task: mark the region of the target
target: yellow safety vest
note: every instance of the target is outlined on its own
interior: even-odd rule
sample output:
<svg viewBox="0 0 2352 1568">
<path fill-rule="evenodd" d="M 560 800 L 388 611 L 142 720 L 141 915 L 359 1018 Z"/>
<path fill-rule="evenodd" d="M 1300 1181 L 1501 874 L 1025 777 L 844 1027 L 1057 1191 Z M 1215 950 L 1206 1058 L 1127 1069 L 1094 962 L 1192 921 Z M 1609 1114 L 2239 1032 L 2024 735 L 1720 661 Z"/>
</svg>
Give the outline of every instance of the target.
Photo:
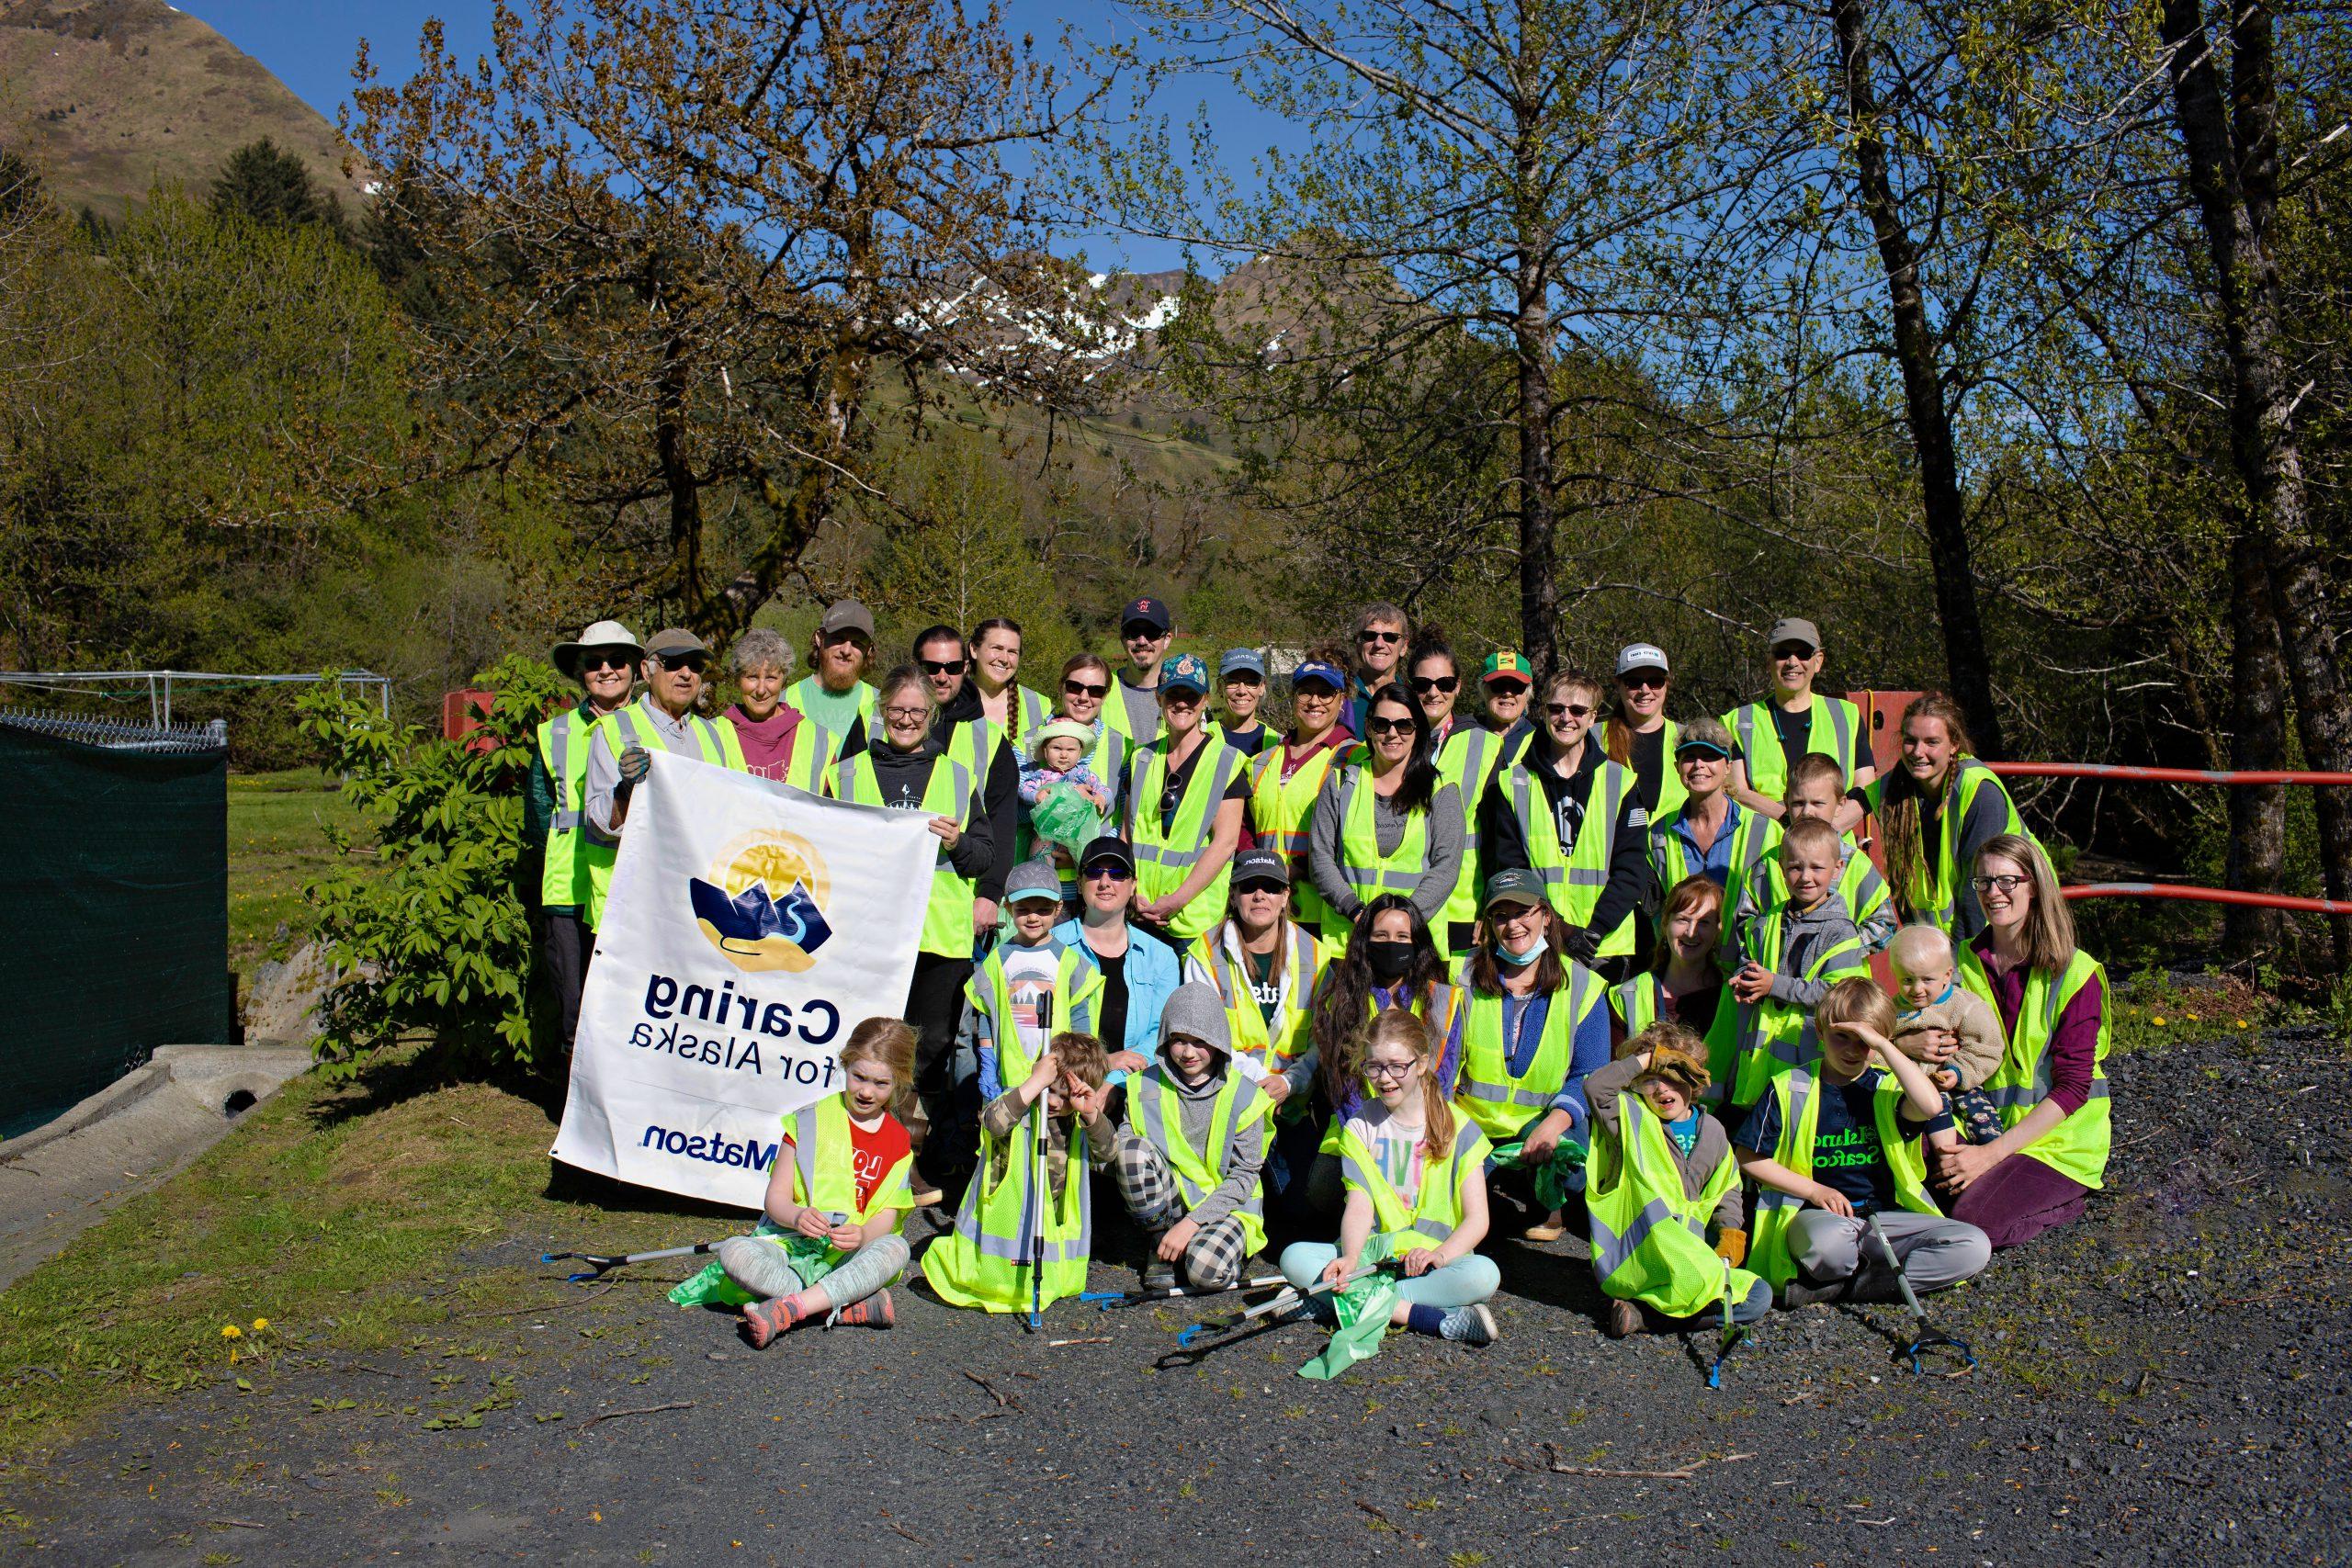
<svg viewBox="0 0 2352 1568">
<path fill-rule="evenodd" d="M 656 724 L 639 709 L 652 709 L 649 695 L 604 716 L 592 727 L 589 743 L 608 745 L 616 760 L 630 747 L 666 752 L 670 750 Z M 585 836 L 580 853 L 588 874 L 588 897 L 583 918 L 592 929 L 600 928 L 617 853 L 617 844 L 599 842 Z M 744 772 L 745 762 L 732 726 L 691 715 L 684 726 L 695 743 L 695 755 L 702 761 Z"/>
<path fill-rule="evenodd" d="M 1927 863 L 1927 845 L 1922 845 L 1922 861 L 1905 894 L 1913 919 L 1937 925 L 1958 939 L 1955 928 L 1961 887 L 1973 868 L 1959 865 L 1961 833 L 1979 791 L 1989 787 L 1997 793 L 2006 808 L 2003 831 L 2025 836 L 2023 822 L 2005 786 L 1984 763 L 1970 756 L 1957 760 L 1939 822 L 1932 863 Z"/>
<path fill-rule="evenodd" d="M 1324 901 L 1312 886 L 1306 867 L 1310 815 L 1333 766 L 1350 756 L 1351 749 L 1346 746 L 1318 750 L 1285 781 L 1281 774 L 1286 742 L 1277 737 L 1264 752 L 1249 761 L 1251 782 L 1250 814 L 1252 831 L 1258 845 L 1280 852 L 1291 865 L 1292 906 L 1296 919 L 1320 930 L 1325 911 Z"/>
<path fill-rule="evenodd" d="M 1779 801 L 1785 792 L 1790 760 L 1784 753 L 1770 710 L 1774 705 L 1770 699 L 1743 705 L 1722 716 L 1722 722 L 1736 738 L 1747 773 L 1748 788 L 1768 799 Z M 1846 784 L 1850 786 L 1857 763 L 1857 744 L 1861 733 L 1860 710 L 1851 703 L 1814 693 L 1806 751 L 1828 756 L 1837 761 Z"/>
<path fill-rule="evenodd" d="M 876 1185 L 869 1201 L 858 1201 L 852 1122 L 841 1096 L 836 1093 L 782 1119 L 794 1150 L 792 1195 L 794 1202 L 829 1213 L 848 1215 L 845 1223 L 864 1224 L 873 1214 L 890 1209 L 899 1213 L 895 1229 L 903 1230 L 908 1213 L 912 1209 L 911 1155 L 902 1156 Z"/>
<path fill-rule="evenodd" d="M 1733 835 L 1726 886 L 1736 886 L 1759 863 L 1772 855 L 1783 834 L 1780 822 L 1759 811 L 1736 807 L 1740 818 Z M 1658 888 L 1662 894 L 1695 872 L 1686 845 L 1679 830 L 1682 814 L 1679 807 L 1652 818 L 1648 830 L 1649 855 Z"/>
<path fill-rule="evenodd" d="M 977 965 L 965 987 L 965 997 L 977 1016 L 989 1021 L 989 1035 L 998 1057 L 999 1081 L 1007 1089 L 1024 1081 L 1035 1064 L 1012 1021 L 1012 1003 L 1002 957 L 1007 945 L 1000 942 Z M 1048 1034 L 1064 1031 L 1093 1034 L 1099 998 L 1105 983 L 1102 971 L 1078 945 L 1060 946 L 1050 998 Z"/>
<path fill-rule="evenodd" d="M 1424 1158 L 1421 1180 L 1414 1204 L 1407 1204 L 1362 1141 L 1338 1118 L 1332 1122 L 1320 1148 L 1339 1159 L 1346 1189 L 1364 1193 L 1373 1202 L 1378 1233 L 1384 1236 L 1409 1235 L 1411 1245 L 1435 1247 L 1446 1241 L 1462 1222 L 1469 1182 L 1484 1179 L 1484 1168 L 1493 1146 L 1476 1123 L 1465 1117 L 1458 1120 L 1452 1146 L 1442 1158 Z"/>
<path fill-rule="evenodd" d="M 537 738 L 539 753 L 552 787 L 554 801 L 545 849 L 539 902 L 545 908 L 579 908 L 588 900 L 590 877 L 585 854 L 584 803 L 590 739 L 594 719 L 581 706 L 553 715 L 537 728 Z"/>
<path fill-rule="evenodd" d="M 1191 953 L 1208 972 L 1226 1007 L 1231 1047 L 1237 1056 L 1250 1056 L 1271 1072 L 1283 1072 L 1313 1047 L 1310 1026 L 1312 998 L 1323 969 L 1323 948 L 1311 931 L 1296 921 L 1288 921 L 1283 933 L 1282 961 L 1285 992 L 1271 1024 L 1255 998 L 1248 974 L 1236 964 L 1222 940 L 1226 926 L 1214 927 L 1195 940 Z"/>
<path fill-rule="evenodd" d="M 1272 1098 L 1229 1065 L 1214 1103 L 1205 1149 L 1196 1149 L 1186 1142 L 1182 1126 L 1182 1098 L 1163 1064 L 1156 1062 L 1132 1081 L 1128 1132 L 1162 1152 L 1187 1213 L 1197 1206 L 1223 1181 L 1235 1134 L 1265 1118 L 1275 1108 Z M 1256 1184 L 1248 1199 L 1233 1211 L 1245 1235 L 1244 1256 L 1257 1252 L 1264 1244 L 1262 1184 Z"/>
<path fill-rule="evenodd" d="M 1710 1073 L 1715 1083 L 1728 1085 L 1729 1104 L 1751 1106 L 1761 1097 L 1769 1079 L 1819 1055 L 1807 1009 L 1769 996 L 1753 1004 L 1738 1003 L 1726 987 L 1724 1006 L 1720 1006 L 1708 1034 Z M 1742 953 L 1778 975 L 1783 953 L 1787 908 L 1783 906 L 1751 919 L 1744 935 Z M 1832 982 L 1870 974 L 1867 955 L 1858 940 L 1850 939 L 1818 953 L 1800 979 Z"/>
<path fill-rule="evenodd" d="M 821 795 L 828 791 L 830 775 L 839 760 L 840 738 L 810 717 L 803 714 L 801 725 L 795 730 L 793 750 L 781 782 L 809 794 Z M 720 719 L 732 733 L 733 722 L 723 714 Z M 741 750 L 740 734 L 736 739 L 737 750 Z"/>
<path fill-rule="evenodd" d="M 1731 1269 L 1726 1287 L 1725 1265 L 1705 1238 L 1709 1218 L 1739 1180 L 1734 1156 L 1726 1148 L 1699 1195 L 1689 1194 L 1664 1125 L 1638 1094 L 1620 1093 L 1616 1133 L 1596 1117 L 1586 1191 L 1593 1268 L 1603 1292 L 1614 1299 L 1644 1302 L 1668 1317 L 1689 1317 L 1725 1301 L 1744 1301 L 1758 1277 L 1745 1269 Z"/>
<path fill-rule="evenodd" d="M 1129 765 L 1125 824 L 1136 861 L 1138 893 L 1148 900 L 1171 895 L 1181 886 L 1210 843 L 1216 810 L 1246 759 L 1215 737 L 1204 737 L 1172 819 L 1161 819 L 1159 803 L 1167 769 L 1168 743 L 1163 737 L 1137 750 Z M 1199 935 L 1222 919 L 1227 908 L 1231 867 L 1229 858 L 1213 880 L 1165 923 L 1169 933 L 1185 942 Z"/>
<path fill-rule="evenodd" d="M 1052 1192 L 1036 1144 L 1040 1111 L 1035 1105 L 1001 1141 L 988 1139 L 979 1166 L 966 1190 L 953 1229 L 939 1237 L 922 1256 L 923 1276 L 948 1304 L 1001 1313 L 1026 1311 L 1032 1303 L 1032 1269 L 1045 1305 L 1085 1289 L 1091 1243 L 1091 1192 L 1082 1131 L 1071 1122 L 1066 1178 L 1058 1196 Z"/>
<path fill-rule="evenodd" d="M 1453 1104 L 1496 1143 L 1509 1142 L 1545 1111 L 1564 1086 L 1572 1066 L 1575 1031 L 1605 1001 L 1601 980 L 1582 964 L 1567 959 L 1568 987 L 1549 996 L 1541 1041 L 1524 1073 L 1514 1077 L 1509 1068 L 1510 1048 L 1503 1032 L 1504 1002 L 1500 993 L 1483 993 L 1462 982 L 1460 989 L 1465 998 L 1460 1075 L 1453 1094 Z"/>
<path fill-rule="evenodd" d="M 1454 785 L 1464 816 L 1464 852 L 1458 880 L 1441 916 L 1440 928 L 1476 923 L 1479 914 L 1479 807 L 1495 771 L 1520 760 L 1533 731 L 1523 731 L 1515 743 L 1506 745 L 1504 734 L 1474 723 L 1457 729 L 1442 743 L 1436 764 L 1440 784 Z"/>
<path fill-rule="evenodd" d="M 1925 1152 L 1920 1133 L 1903 1130 L 1897 1111 L 1905 1091 L 1891 1072 L 1882 1076 L 1873 1100 L 1874 1119 L 1899 1207 L 1910 1212 L 1930 1214 L 1941 1213 L 1926 1190 Z M 1822 1086 L 1810 1067 L 1799 1066 L 1773 1077 L 1770 1086 L 1780 1113 L 1780 1135 L 1772 1158 L 1802 1180 L 1810 1181 Z M 1798 1269 L 1787 1244 L 1789 1223 L 1804 1208 L 1804 1199 L 1768 1187 L 1758 1186 L 1749 1258 L 1776 1291 L 1794 1278 Z"/>
<path fill-rule="evenodd" d="M 921 951 L 939 956 L 970 956 L 973 945 L 972 913 L 978 877 L 964 877 L 955 870 L 948 849 L 943 844 L 937 852 L 920 942 Z M 973 772 L 950 757 L 935 757 L 921 806 L 927 815 L 948 818 L 968 831 L 978 807 Z M 885 804 L 869 754 L 863 752 L 838 764 L 832 773 L 834 796 L 857 804 L 882 807 Z"/>
<path fill-rule="evenodd" d="M 1653 818 L 1677 809 L 1687 797 L 1687 791 L 1680 779 L 1676 759 L 1680 728 L 1672 718 L 1664 719 L 1661 739 L 1661 775 L 1658 797 L 1652 813 Z M 1634 771 L 1630 760 L 1622 764 Z M 1600 732 L 1605 739 L 1606 729 Z"/>
<path fill-rule="evenodd" d="M 2096 977 L 2103 987 L 2089 1097 L 2084 1105 L 2020 1152 L 2087 1188 L 2100 1190 L 2111 1146 L 2111 1104 L 2104 1064 L 2109 1048 L 2110 1018 L 2106 1006 L 2104 967 L 2078 949 L 2055 984 L 2039 968 L 2028 974 L 2017 1021 L 1999 1066 L 1981 1087 L 1996 1106 L 2005 1128 L 2015 1126 L 2050 1094 L 2052 1075 L 2048 1049 L 2060 1016 L 2086 983 Z M 1958 976 L 1963 987 L 1980 996 L 1999 1015 L 1989 978 L 1973 945 L 1959 946 Z"/>
<path fill-rule="evenodd" d="M 1635 783 L 1634 774 L 1622 765 L 1603 760 L 1595 769 L 1587 791 L 1584 818 L 1574 845 L 1564 854 L 1558 840 L 1555 814 L 1526 753 L 1503 774 L 1503 787 L 1525 843 L 1531 868 L 1542 878 L 1549 901 L 1572 926 L 1589 927 L 1610 877 L 1618 817 Z M 1631 910 L 1613 931 L 1602 934 L 1595 957 L 1623 956 L 1634 951 L 1634 914 Z"/>
<path fill-rule="evenodd" d="M 1386 892 L 1409 897 L 1427 870 L 1429 815 L 1426 810 L 1409 812 L 1396 852 L 1385 856 L 1380 853 L 1374 819 L 1376 793 L 1370 784 L 1366 765 L 1353 762 L 1327 774 L 1322 795 L 1339 815 L 1340 825 L 1339 847 L 1341 874 L 1361 905 Z M 1354 922 L 1326 905 L 1320 924 L 1325 942 L 1345 943 Z M 1430 930 L 1442 959 L 1452 960 L 1442 924 Z"/>
</svg>

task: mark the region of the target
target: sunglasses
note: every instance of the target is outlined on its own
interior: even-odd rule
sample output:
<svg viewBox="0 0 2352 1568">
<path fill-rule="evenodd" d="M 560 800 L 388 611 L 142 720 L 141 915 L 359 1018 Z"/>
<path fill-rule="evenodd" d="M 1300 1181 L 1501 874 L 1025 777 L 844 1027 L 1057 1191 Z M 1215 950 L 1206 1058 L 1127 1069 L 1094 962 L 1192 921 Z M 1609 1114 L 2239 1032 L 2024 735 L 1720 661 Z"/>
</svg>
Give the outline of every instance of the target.
<svg viewBox="0 0 2352 1568">
<path fill-rule="evenodd" d="M 1099 699 L 1106 695 L 1110 688 L 1108 683 L 1089 683 L 1072 680 L 1064 680 L 1063 686 L 1065 693 L 1071 695 L 1081 695 Z"/>
<path fill-rule="evenodd" d="M 1123 641 L 1149 641 L 1158 640 L 1170 634 L 1147 623 L 1136 622 L 1123 626 L 1121 636 Z"/>
<path fill-rule="evenodd" d="M 1510 679 L 1488 680 L 1485 684 L 1489 694 L 1506 697 L 1516 697 L 1524 695 L 1530 691 L 1532 683 L 1524 681 Z"/>
<path fill-rule="evenodd" d="M 1814 657 L 1818 650 L 1801 644 L 1791 643 L 1778 646 L 1771 650 L 1771 657 L 1775 661 L 1807 660 Z"/>
<path fill-rule="evenodd" d="M 1375 737 L 1394 735 L 1401 731 L 1411 731 L 1414 727 L 1409 719 L 1372 717 L 1367 719 L 1366 726 L 1369 734 Z"/>
<path fill-rule="evenodd" d="M 1405 639 L 1402 632 L 1368 629 L 1359 633 L 1359 642 L 1374 642 L 1384 644 L 1400 643 Z"/>
<path fill-rule="evenodd" d="M 1644 672 L 1633 672 L 1620 677 L 1621 684 L 1628 690 L 1663 689 L 1668 682 L 1666 675 Z"/>
<path fill-rule="evenodd" d="M 1125 867 L 1114 864 L 1103 863 L 1087 866 L 1080 874 L 1087 879 L 1092 881 L 1124 881 L 1132 879 L 1132 873 Z"/>
<path fill-rule="evenodd" d="M 695 652 L 658 655 L 660 664 L 663 670 L 670 671 L 687 670 L 699 673 L 703 671 L 707 662 L 707 655 Z"/>
<path fill-rule="evenodd" d="M 1553 718 L 1567 717 L 1586 717 L 1594 711 L 1590 705 L 1552 703 L 1546 705 L 1546 714 Z"/>
<path fill-rule="evenodd" d="M 1288 892 L 1287 884 L 1261 879 L 1245 882 L 1238 882 L 1233 885 L 1233 892 L 1248 894 L 1253 893 L 1283 896 Z"/>
<path fill-rule="evenodd" d="M 819 638 L 822 646 L 831 648 L 848 644 L 853 645 L 863 650 L 871 649 L 872 640 L 862 631 L 849 630 L 826 634 L 821 632 Z"/>
<path fill-rule="evenodd" d="M 1459 677 L 1450 675 L 1443 677 L 1414 677 L 1411 681 L 1412 690 L 1418 694 L 1425 694 L 1431 692 L 1453 693 L 1459 688 Z"/>
<path fill-rule="evenodd" d="M 926 674 L 963 674 L 967 668 L 967 660 L 963 659 L 948 660 L 918 660 L 918 664 Z"/>
<path fill-rule="evenodd" d="M 616 669 L 626 671 L 630 669 L 632 661 L 628 655 L 620 653 L 591 652 L 582 654 L 580 663 L 583 672 L 595 672 L 609 669 Z"/>
</svg>

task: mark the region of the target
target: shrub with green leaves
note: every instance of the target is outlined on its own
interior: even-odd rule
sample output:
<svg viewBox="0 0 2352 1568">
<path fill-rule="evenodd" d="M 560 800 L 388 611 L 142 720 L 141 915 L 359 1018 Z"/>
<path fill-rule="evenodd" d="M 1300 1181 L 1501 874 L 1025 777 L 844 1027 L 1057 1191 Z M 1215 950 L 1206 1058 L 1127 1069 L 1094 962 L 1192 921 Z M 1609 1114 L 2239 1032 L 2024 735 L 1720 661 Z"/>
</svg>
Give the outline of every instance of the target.
<svg viewBox="0 0 2352 1568">
<path fill-rule="evenodd" d="M 300 701 L 302 729 L 325 747 L 324 766 L 344 775 L 343 791 L 374 828 L 379 866 L 371 875 L 346 870 L 306 886 L 329 959 L 346 978 L 330 993 L 315 1050 L 330 1077 L 352 1077 L 377 1051 L 421 1038 L 447 1071 L 474 1075 L 537 1065 L 539 1047 L 531 1013 L 532 935 L 528 917 L 536 878 L 537 849 L 524 842 L 525 793 L 537 751 L 536 728 L 570 688 L 539 661 L 511 656 L 476 680 L 497 693 L 479 728 L 458 742 L 428 738 L 416 727 L 388 722 L 369 704 L 322 682 Z M 329 829 L 340 853 L 355 853 L 351 834 Z"/>
</svg>

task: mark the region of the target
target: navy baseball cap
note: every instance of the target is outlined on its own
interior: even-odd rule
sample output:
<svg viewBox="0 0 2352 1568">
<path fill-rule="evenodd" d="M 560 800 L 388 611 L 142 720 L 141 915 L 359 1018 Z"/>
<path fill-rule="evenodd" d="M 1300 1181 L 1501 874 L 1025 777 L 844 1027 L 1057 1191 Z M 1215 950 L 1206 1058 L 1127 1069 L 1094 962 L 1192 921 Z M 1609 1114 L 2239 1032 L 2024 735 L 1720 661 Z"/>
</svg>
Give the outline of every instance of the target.
<svg viewBox="0 0 2352 1568">
<path fill-rule="evenodd" d="M 1295 689 L 1303 682 L 1317 681 L 1328 685 L 1336 693 L 1346 691 L 1347 678 L 1337 667 L 1322 661 L 1305 661 L 1295 668 L 1289 676 L 1291 686 Z"/>
<path fill-rule="evenodd" d="M 1079 859 L 1078 865 L 1081 872 L 1093 865 L 1106 862 L 1116 863 L 1131 878 L 1135 873 L 1135 863 L 1131 848 L 1125 840 L 1114 835 L 1102 835 L 1091 840 Z"/>
<path fill-rule="evenodd" d="M 1166 633 L 1172 628 L 1172 614 L 1164 602 L 1153 596 L 1146 595 L 1131 601 L 1123 611 L 1120 624 L 1123 632 L 1127 626 L 1138 622 L 1146 623 L 1160 633 Z"/>
<path fill-rule="evenodd" d="M 1264 848 L 1253 848 L 1236 856 L 1231 863 L 1231 886 L 1238 887 L 1254 882 L 1271 882 L 1287 888 L 1291 880 L 1290 867 L 1286 857 L 1275 851 Z"/>
<path fill-rule="evenodd" d="M 1237 647 L 1226 650 L 1220 655 L 1218 671 L 1221 678 L 1229 677 L 1237 673 L 1250 673 L 1258 676 L 1262 682 L 1267 672 L 1263 657 L 1255 649 Z"/>
</svg>

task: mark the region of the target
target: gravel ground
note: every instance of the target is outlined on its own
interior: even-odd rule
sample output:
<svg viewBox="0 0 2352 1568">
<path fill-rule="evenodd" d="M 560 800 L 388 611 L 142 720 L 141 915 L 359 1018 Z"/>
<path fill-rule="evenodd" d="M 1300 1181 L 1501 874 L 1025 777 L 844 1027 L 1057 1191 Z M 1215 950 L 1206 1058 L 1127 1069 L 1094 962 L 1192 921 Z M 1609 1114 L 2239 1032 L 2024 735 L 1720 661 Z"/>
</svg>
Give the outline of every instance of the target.
<svg viewBox="0 0 2352 1568">
<path fill-rule="evenodd" d="M 1984 1357 L 1972 1376 L 1913 1378 L 1889 1363 L 1899 1311 L 1820 1307 L 1775 1317 L 1714 1393 L 1702 1386 L 1711 1335 L 1606 1341 L 1581 1244 L 1501 1244 L 1503 1341 L 1482 1352 L 1398 1335 L 1374 1361 L 1329 1384 L 1292 1375 L 1319 1341 L 1305 1325 L 1233 1342 L 1189 1366 L 1166 1359 L 1186 1314 L 1058 1306 L 1039 1336 L 902 1291 L 896 1331 L 801 1332 L 755 1356 L 719 1315 L 671 1310 L 659 1296 L 673 1275 L 569 1290 L 530 1267 L 503 1316 L 468 1310 L 405 1350 L 366 1357 L 298 1347 L 247 1379 L 133 1406 L 117 1429 L 66 1449 L 0 1506 L 0 1553 L 95 1562 L 331 1562 L 385 1560 L 1015 1562 L 1051 1552 L 1138 1564 L 1250 1559 L 1525 1563 L 1574 1558 L 1818 1562 L 1866 1554 L 1924 1562 L 2347 1559 L 2344 1481 L 2352 1454 L 2352 1202 L 2342 1100 L 2328 1089 L 2352 1048 L 2315 1029 L 2178 1043 L 2110 1062 L 2120 1131 L 2109 1187 L 2083 1222 L 2011 1255 L 1931 1310 Z M 575 1237 L 513 1236 L 461 1261 L 507 1270 Z M 1097 1285 L 1131 1285 L 1131 1270 L 1098 1265 Z"/>
</svg>

